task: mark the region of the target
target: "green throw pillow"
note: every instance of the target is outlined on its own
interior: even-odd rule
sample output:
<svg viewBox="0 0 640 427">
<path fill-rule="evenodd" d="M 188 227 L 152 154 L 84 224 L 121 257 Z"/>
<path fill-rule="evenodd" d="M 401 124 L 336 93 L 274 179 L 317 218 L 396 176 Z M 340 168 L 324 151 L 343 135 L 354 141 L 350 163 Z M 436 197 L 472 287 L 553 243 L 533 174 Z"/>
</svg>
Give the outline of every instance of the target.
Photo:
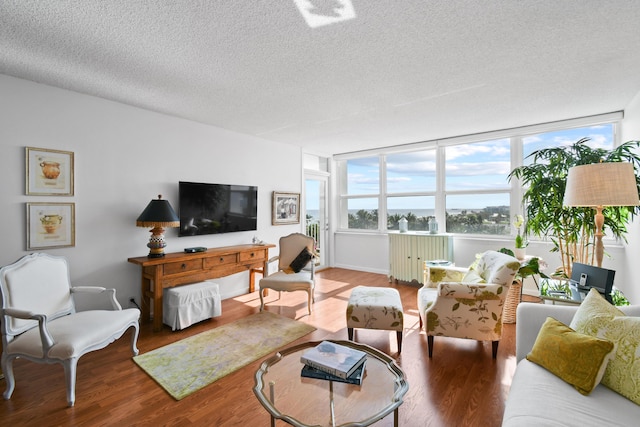
<svg viewBox="0 0 640 427">
<path fill-rule="evenodd" d="M 485 283 L 485 281 L 476 270 L 470 269 L 463 277 L 461 282 L 464 283 L 469 283 L 478 284 Z"/>
<path fill-rule="evenodd" d="M 579 333 L 555 319 L 548 317 L 540 330 L 532 350 L 527 356 L 528 360 L 541 366 L 573 386 L 583 395 L 588 395 L 599 383 L 604 374 L 607 363 L 613 354 L 614 344 L 608 341 Z"/>
<path fill-rule="evenodd" d="M 617 308 L 605 300 L 596 290 L 592 289 L 587 296 L 576 313 L 571 324 L 578 332 L 608 340 L 614 343 L 614 356 L 607 366 L 601 383 L 637 404 L 640 405 L 640 318 L 627 316 Z"/>
</svg>

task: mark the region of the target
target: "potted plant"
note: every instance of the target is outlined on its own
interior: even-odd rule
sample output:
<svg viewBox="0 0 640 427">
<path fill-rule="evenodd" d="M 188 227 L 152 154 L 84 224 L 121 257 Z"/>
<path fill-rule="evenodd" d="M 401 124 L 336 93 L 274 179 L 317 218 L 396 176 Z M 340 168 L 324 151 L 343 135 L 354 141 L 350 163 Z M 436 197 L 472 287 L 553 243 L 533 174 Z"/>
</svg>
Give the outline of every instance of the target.
<svg viewBox="0 0 640 427">
<path fill-rule="evenodd" d="M 519 260 L 524 260 L 526 253 L 526 246 L 529 244 L 524 239 L 521 233 L 521 228 L 524 223 L 524 216 L 517 214 L 514 221 L 514 225 L 517 230 L 517 235 L 515 239 L 515 257 Z"/>
<path fill-rule="evenodd" d="M 590 208 L 569 208 L 562 206 L 568 172 L 572 166 L 602 162 L 629 162 L 633 164 L 637 177 L 640 169 L 639 141 L 629 141 L 612 150 L 592 148 L 587 145 L 589 138 L 583 138 L 569 146 L 537 150 L 527 157 L 533 160 L 531 164 L 518 167 L 511 171 L 508 177 L 509 181 L 514 178 L 518 179 L 526 190 L 522 199 L 527 219 L 524 225 L 524 234 L 550 238 L 554 245 L 553 251 L 560 252 L 562 263 L 559 274 L 566 277 L 570 277 L 573 261 L 589 264 L 594 263 L 594 211 Z M 603 211 L 605 219 L 604 226 L 609 236 L 626 240 L 627 226 L 635 214 L 639 212 L 639 207 L 608 207 Z M 640 190 L 640 178 L 636 179 Z"/>
<path fill-rule="evenodd" d="M 541 270 L 547 265 L 541 266 L 540 263 L 540 259 L 536 257 L 530 257 L 530 258 L 522 260 L 519 270 L 516 274 L 515 279 L 522 280 L 529 276 L 538 275 L 543 278 L 550 278 Z M 511 256 L 515 256 L 513 251 L 509 249 L 505 248 L 501 248 L 498 252 L 504 253 Z"/>
</svg>

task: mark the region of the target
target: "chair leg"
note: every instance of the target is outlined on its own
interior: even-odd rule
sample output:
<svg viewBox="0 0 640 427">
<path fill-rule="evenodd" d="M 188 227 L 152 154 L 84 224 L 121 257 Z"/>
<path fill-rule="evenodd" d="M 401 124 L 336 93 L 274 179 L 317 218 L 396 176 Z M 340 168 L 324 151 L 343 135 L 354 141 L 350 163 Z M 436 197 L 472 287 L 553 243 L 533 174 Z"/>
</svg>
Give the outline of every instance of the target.
<svg viewBox="0 0 640 427">
<path fill-rule="evenodd" d="M 5 376 L 6 388 L 5 392 L 3 394 L 5 401 L 10 399 L 15 387 L 15 380 L 13 370 L 13 363 L 14 357 L 2 357 L 1 367 L 3 375 Z"/>
<path fill-rule="evenodd" d="M 427 336 L 428 344 L 428 357 L 431 358 L 432 358 L 434 336 L 430 335 Z"/>
<path fill-rule="evenodd" d="M 312 309 L 313 299 L 313 295 L 311 290 L 309 290 L 307 291 L 308 295 L 308 311 L 309 315 L 311 315 Z"/>
<path fill-rule="evenodd" d="M 493 359 L 496 359 L 497 355 L 498 345 L 499 345 L 499 341 L 492 341 L 492 355 Z"/>
<path fill-rule="evenodd" d="M 348 335 L 348 339 L 349 341 L 353 341 L 354 331 L 354 329 L 352 328 L 347 328 Z"/>
<path fill-rule="evenodd" d="M 67 400 L 69 407 L 73 407 L 75 402 L 75 390 L 76 380 L 77 358 L 72 358 L 64 361 L 63 363 L 65 375 Z"/>
<path fill-rule="evenodd" d="M 259 289 L 260 305 L 260 312 L 262 312 L 264 308 L 264 302 L 263 289 L 261 288 Z"/>
<path fill-rule="evenodd" d="M 422 316 L 419 312 L 419 326 L 420 330 L 422 330 L 423 324 Z"/>
<path fill-rule="evenodd" d="M 397 331 L 397 337 L 398 353 L 401 353 L 402 346 L 403 332 L 404 331 Z"/>
<path fill-rule="evenodd" d="M 137 341 L 139 334 L 139 325 L 137 322 L 134 324 L 134 328 L 131 339 L 131 349 L 134 356 L 136 356 L 140 353 L 137 347 Z"/>
</svg>

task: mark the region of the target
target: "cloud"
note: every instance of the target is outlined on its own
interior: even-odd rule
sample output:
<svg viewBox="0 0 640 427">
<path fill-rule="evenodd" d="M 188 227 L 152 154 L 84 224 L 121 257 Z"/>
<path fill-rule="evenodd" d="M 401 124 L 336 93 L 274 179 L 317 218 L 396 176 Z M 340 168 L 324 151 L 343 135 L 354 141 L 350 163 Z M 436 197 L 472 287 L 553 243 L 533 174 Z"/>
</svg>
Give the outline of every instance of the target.
<svg viewBox="0 0 640 427">
<path fill-rule="evenodd" d="M 465 144 L 447 147 L 446 151 L 447 162 L 463 157 L 466 157 L 482 155 L 489 156 L 507 156 L 510 151 L 510 143 L 509 139 L 502 139 L 488 142 L 469 144 Z"/>
</svg>

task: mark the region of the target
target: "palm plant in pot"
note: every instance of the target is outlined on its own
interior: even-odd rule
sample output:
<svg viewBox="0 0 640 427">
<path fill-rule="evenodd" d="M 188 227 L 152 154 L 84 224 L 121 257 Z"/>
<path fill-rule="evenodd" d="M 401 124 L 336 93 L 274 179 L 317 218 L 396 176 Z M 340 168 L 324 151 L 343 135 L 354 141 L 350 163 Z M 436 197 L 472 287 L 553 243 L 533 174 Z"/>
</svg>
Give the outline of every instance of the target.
<svg viewBox="0 0 640 427">
<path fill-rule="evenodd" d="M 588 138 L 584 138 L 568 146 L 537 150 L 527 157 L 532 159 L 532 163 L 515 168 L 508 176 L 509 181 L 516 177 L 526 189 L 522 200 L 527 219 L 524 228 L 524 234 L 550 238 L 554 246 L 552 250 L 560 253 L 562 264 L 558 273 L 566 277 L 570 277 L 573 261 L 592 265 L 594 261 L 594 211 L 590 208 L 564 207 L 563 202 L 568 171 L 573 166 L 604 162 L 628 162 L 633 164 L 638 188 L 640 189 L 640 168 L 639 141 L 629 141 L 612 150 L 591 147 L 587 146 Z M 626 240 L 627 226 L 638 212 L 640 207 L 607 207 L 604 211 L 604 226 L 608 236 Z"/>
</svg>

